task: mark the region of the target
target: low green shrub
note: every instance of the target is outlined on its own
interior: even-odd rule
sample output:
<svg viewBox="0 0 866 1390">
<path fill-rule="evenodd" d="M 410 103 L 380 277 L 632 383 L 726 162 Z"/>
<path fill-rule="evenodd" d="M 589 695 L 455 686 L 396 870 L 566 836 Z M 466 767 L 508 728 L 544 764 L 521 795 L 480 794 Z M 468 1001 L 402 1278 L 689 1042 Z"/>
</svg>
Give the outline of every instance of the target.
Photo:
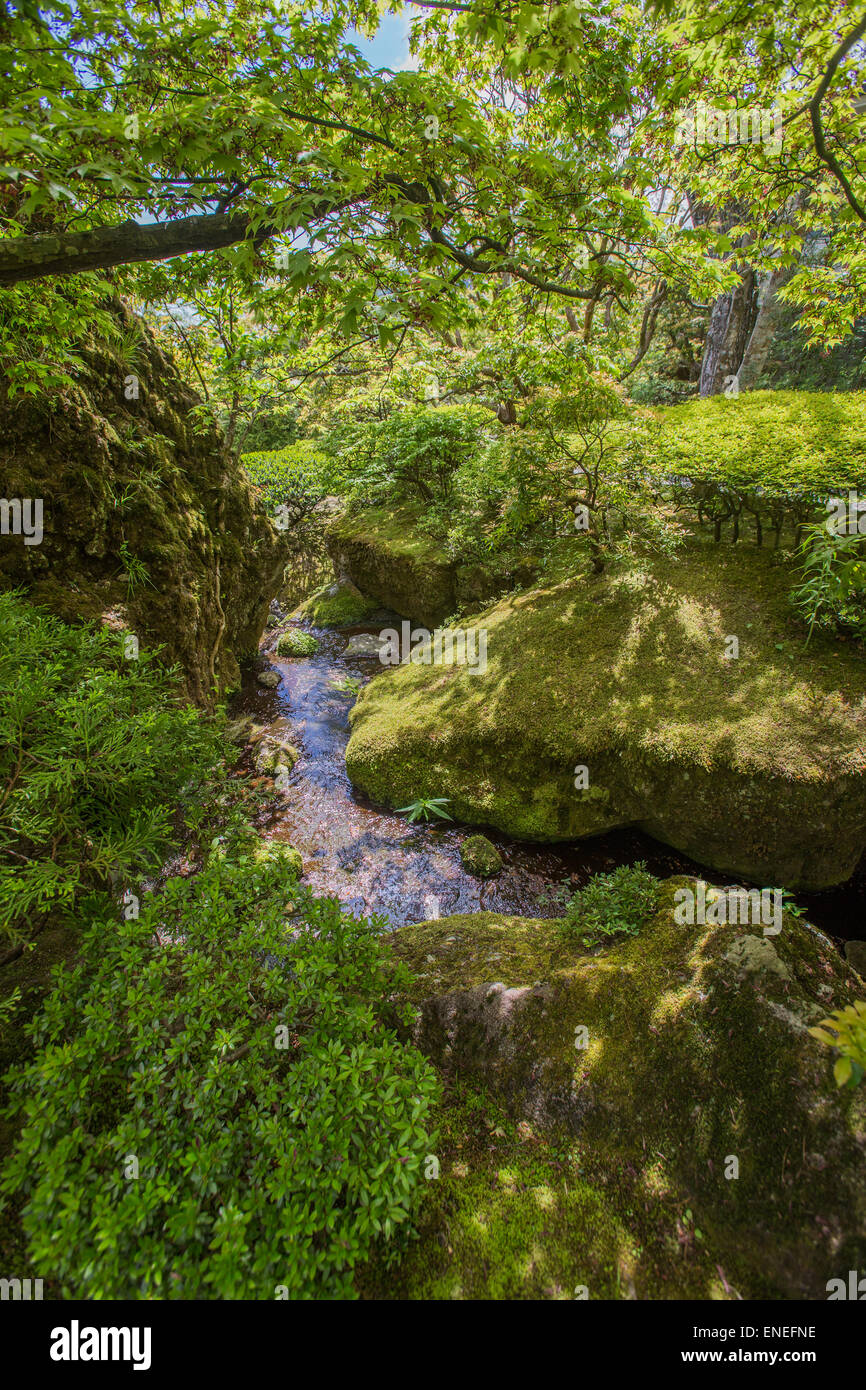
<svg viewBox="0 0 866 1390">
<path fill-rule="evenodd" d="M 790 598 L 793 608 L 808 628 L 807 643 L 816 629 L 835 635 L 841 632 L 866 640 L 866 537 L 858 533 L 842 534 L 831 531 L 826 522 L 815 522 L 804 527 L 801 543 L 797 550 L 799 579 L 791 591 Z"/>
<path fill-rule="evenodd" d="M 216 846 L 200 875 L 168 879 L 162 892 L 144 895 L 138 918 L 120 921 L 104 902 L 86 902 L 89 917 L 78 962 L 60 972 L 42 1013 L 29 1025 L 36 1057 L 12 1070 L 10 1119 L 22 1125 L 20 1140 L 3 1173 L 2 1192 L 19 1203 L 33 1269 L 58 1282 L 64 1297 L 86 1299 L 256 1299 L 352 1297 L 352 1269 L 380 1239 L 406 1238 L 424 1181 L 424 1160 L 436 1140 L 428 1127 L 439 1090 L 432 1067 L 414 1049 L 398 1043 L 386 1000 L 402 983 L 401 968 L 376 934 L 379 923 L 353 920 L 334 899 L 314 900 L 298 886 L 292 861 L 243 835 Z"/>
<path fill-rule="evenodd" d="M 643 860 L 631 866 L 620 866 L 609 874 L 595 874 L 583 889 L 572 895 L 561 923 L 562 932 L 569 937 L 579 937 L 587 944 L 621 934 L 635 935 L 658 908 L 659 882 L 647 869 Z"/>
<path fill-rule="evenodd" d="M 109 895 L 111 879 L 156 868 L 177 840 L 185 818 L 210 797 L 205 788 L 219 763 L 223 744 L 218 725 L 176 701 L 176 679 L 142 649 L 137 659 L 124 659 L 124 636 L 93 625 L 70 627 L 11 591 L 0 594 L 0 953 L 33 936 L 49 912 L 71 909 L 81 892 L 98 888 Z"/>
<path fill-rule="evenodd" d="M 251 482 L 258 491 L 267 512 L 278 519 L 283 529 L 291 529 L 307 519 L 326 496 L 341 491 L 343 484 L 336 460 L 313 440 L 300 440 L 281 449 L 246 453 L 241 456 L 241 462 Z"/>
<path fill-rule="evenodd" d="M 640 465 L 654 481 L 660 493 L 697 512 L 699 519 L 712 525 L 718 540 L 725 524 L 731 521 L 736 539 L 741 521 L 750 518 L 759 544 L 767 526 L 775 532 L 777 542 L 784 525 L 800 526 L 824 511 L 827 498 L 866 487 L 866 393 L 830 393 L 755 391 L 728 398 L 722 395 L 670 407 L 655 413 L 659 428 L 646 434 Z"/>
</svg>

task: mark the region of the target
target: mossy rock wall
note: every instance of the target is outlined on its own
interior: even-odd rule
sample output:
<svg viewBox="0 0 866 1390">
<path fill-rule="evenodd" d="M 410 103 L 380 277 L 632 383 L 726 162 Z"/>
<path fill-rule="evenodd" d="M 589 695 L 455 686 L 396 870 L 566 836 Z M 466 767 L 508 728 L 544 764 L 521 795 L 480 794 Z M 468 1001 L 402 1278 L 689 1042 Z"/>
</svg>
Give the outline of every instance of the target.
<svg viewBox="0 0 866 1390">
<path fill-rule="evenodd" d="M 697 544 L 672 560 L 633 563 L 598 579 L 576 577 L 550 588 L 507 597 L 472 622 L 487 631 L 487 670 L 410 663 L 383 674 L 366 686 L 353 709 L 346 763 L 351 782 L 381 804 L 400 805 L 420 796 L 447 796 L 455 818 L 530 840 L 564 841 L 634 824 L 712 868 L 768 886 L 819 889 L 849 878 L 866 844 L 866 674 L 861 651 L 815 638 L 807 652 L 789 617 L 787 570 L 759 551 Z M 726 658 L 727 637 L 738 636 L 739 657 Z"/>
<path fill-rule="evenodd" d="M 433 629 L 458 612 L 475 610 L 495 596 L 527 581 L 535 573 L 536 563 L 528 559 L 506 565 L 462 563 L 452 558 L 431 538 L 418 530 L 419 510 L 410 506 L 371 509 L 341 516 L 329 526 L 328 541 L 337 574 L 385 607 Z"/>
<path fill-rule="evenodd" d="M 760 926 L 681 926 L 674 921 L 674 892 L 694 880 L 672 879 L 663 884 L 660 909 L 640 935 L 593 955 L 562 940 L 555 922 L 507 918 L 491 912 L 448 918 L 401 929 L 392 938 L 394 951 L 416 974 L 410 1000 L 419 1010 L 413 1038 L 448 1074 L 487 1087 L 534 1125 L 579 1134 L 598 1177 L 625 1169 L 634 1175 L 636 1194 L 644 1201 L 679 1199 L 719 1254 L 729 1277 L 746 1297 L 826 1298 L 826 1281 L 866 1264 L 866 1088 L 838 1091 L 832 1078 L 832 1053 L 806 1030 L 834 1009 L 863 996 L 863 983 L 821 933 L 786 914 L 780 934 L 766 937 Z"/>
<path fill-rule="evenodd" d="M 83 364 L 74 387 L 53 395 L 8 399 L 5 383 L 0 385 L 0 496 L 43 498 L 44 537 L 40 545 L 25 545 L 20 535 L 0 539 L 0 586 L 23 586 L 31 598 L 67 621 L 91 617 L 134 632 L 144 647 L 163 646 L 165 663 L 180 665 L 186 696 L 205 707 L 213 703 L 214 693 L 238 684 L 240 659 L 255 654 L 270 600 L 280 587 L 285 547 L 216 430 L 194 431 L 191 411 L 198 401 L 143 324 L 137 349 L 124 362 L 116 346 L 91 341 L 81 352 Z M 130 588 L 120 553 L 125 543 L 127 553 L 146 568 L 147 577 Z M 127 337 L 138 322 L 118 303 L 117 321 Z M 138 380 L 138 398 L 126 399 L 132 375 Z"/>
</svg>

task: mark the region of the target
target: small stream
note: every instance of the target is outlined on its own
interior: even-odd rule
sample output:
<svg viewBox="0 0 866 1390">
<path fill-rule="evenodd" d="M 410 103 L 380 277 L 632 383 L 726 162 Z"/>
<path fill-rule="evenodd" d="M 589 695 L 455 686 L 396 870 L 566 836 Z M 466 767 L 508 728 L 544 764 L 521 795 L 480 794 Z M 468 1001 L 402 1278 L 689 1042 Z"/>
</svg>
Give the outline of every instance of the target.
<svg viewBox="0 0 866 1390">
<path fill-rule="evenodd" d="M 378 658 L 344 657 L 350 637 L 393 625 L 393 615 L 384 614 L 373 621 L 336 631 L 309 628 L 320 642 L 319 652 L 311 658 L 283 659 L 274 656 L 275 634 L 267 633 L 262 649 L 283 679 L 274 691 L 260 686 L 249 670 L 231 713 L 248 715 L 302 752 L 283 791 L 274 796 L 273 809 L 260 828 L 269 838 L 286 839 L 300 851 L 305 865 L 305 881 L 316 894 L 335 896 L 355 915 L 380 915 L 386 929 L 450 914 L 486 910 L 533 917 L 552 917 L 562 913 L 549 896 L 563 881 L 580 888 L 591 875 L 642 859 L 659 878 L 679 873 L 697 874 L 720 886 L 732 880 L 704 867 L 635 829 L 615 830 L 583 841 L 549 845 L 515 841 L 493 829 L 483 831 L 502 853 L 506 865 L 495 878 L 484 881 L 466 872 L 460 861 L 460 843 L 479 828 L 442 822 L 409 824 L 406 817 L 375 806 L 353 789 L 345 771 L 344 758 L 352 696 L 331 689 L 331 683 L 352 676 L 365 682 L 382 671 Z M 797 897 L 812 921 L 838 940 L 866 936 L 866 855 L 854 877 L 842 887 Z"/>
</svg>

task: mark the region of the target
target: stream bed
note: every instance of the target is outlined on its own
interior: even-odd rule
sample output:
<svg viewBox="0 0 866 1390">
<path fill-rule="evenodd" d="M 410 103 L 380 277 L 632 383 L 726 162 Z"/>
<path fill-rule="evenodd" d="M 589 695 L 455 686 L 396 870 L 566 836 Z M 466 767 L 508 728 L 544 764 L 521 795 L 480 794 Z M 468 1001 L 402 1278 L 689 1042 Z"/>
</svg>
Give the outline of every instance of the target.
<svg viewBox="0 0 866 1390">
<path fill-rule="evenodd" d="M 255 671 L 248 671 L 231 711 L 234 717 L 246 714 L 302 753 L 261 828 L 266 837 L 288 840 L 303 856 L 306 883 L 316 894 L 336 896 L 353 915 L 380 915 L 385 930 L 445 915 L 485 910 L 532 917 L 550 917 L 562 914 L 550 894 L 565 882 L 575 891 L 592 875 L 641 860 L 660 878 L 679 873 L 696 874 L 720 886 L 732 880 L 702 866 L 636 829 L 620 829 L 574 843 L 540 844 L 515 841 L 497 831 L 484 829 L 506 862 L 497 877 L 483 881 L 465 871 L 460 860 L 460 843 L 480 828 L 447 822 L 410 824 L 406 817 L 374 805 L 353 789 L 345 770 L 344 753 L 349 734 L 348 716 L 354 697 L 333 689 L 331 684 L 352 676 L 365 682 L 382 671 L 377 657 L 344 656 L 350 637 L 360 633 L 377 633 L 394 619 L 386 615 L 380 620 L 337 630 L 310 629 L 321 644 L 315 657 L 282 660 L 270 650 L 276 636 L 267 633 L 263 649 L 283 679 L 274 691 L 257 684 Z M 866 936 L 866 855 L 853 878 L 835 889 L 796 895 L 811 920 L 838 941 Z"/>
</svg>

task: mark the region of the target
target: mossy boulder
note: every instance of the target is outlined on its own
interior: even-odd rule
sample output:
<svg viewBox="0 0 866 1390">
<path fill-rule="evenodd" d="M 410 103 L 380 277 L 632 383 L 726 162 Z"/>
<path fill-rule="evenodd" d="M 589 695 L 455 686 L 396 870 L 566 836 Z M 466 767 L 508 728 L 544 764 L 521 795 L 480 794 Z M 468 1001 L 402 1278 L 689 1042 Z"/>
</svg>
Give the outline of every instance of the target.
<svg viewBox="0 0 866 1390">
<path fill-rule="evenodd" d="M 473 835 L 464 840 L 460 847 L 461 862 L 468 872 L 483 878 L 492 877 L 503 868 L 503 860 L 495 846 L 484 835 Z"/>
<path fill-rule="evenodd" d="M 432 630 L 458 611 L 475 609 L 498 594 L 530 581 L 537 571 L 538 561 L 528 557 L 503 557 L 492 564 L 465 563 L 447 553 L 444 546 L 418 528 L 422 510 L 409 504 L 387 508 L 373 508 L 341 515 L 332 522 L 328 531 L 328 542 L 336 572 L 385 607 L 413 619 Z"/>
<path fill-rule="evenodd" d="M 377 802 L 397 806 L 416 796 L 447 795 L 457 818 L 529 840 L 563 841 L 633 824 L 709 866 L 758 883 L 815 889 L 842 882 L 853 872 L 866 840 L 866 665 L 859 650 L 816 637 L 804 652 L 802 634 L 793 629 L 787 595 L 791 574 L 754 546 L 741 550 L 694 542 L 674 559 L 632 560 L 598 578 L 573 576 L 558 584 L 505 598 L 472 623 L 487 632 L 486 670 L 408 662 L 367 685 L 353 709 L 345 764 L 353 784 Z M 728 657 L 731 636 L 738 638 L 739 656 Z"/>
<path fill-rule="evenodd" d="M 284 775 L 291 771 L 300 757 L 300 751 L 291 743 L 265 736 L 258 744 L 254 756 L 254 765 L 257 772 L 262 775 L 277 776 Z"/>
<path fill-rule="evenodd" d="M 311 634 L 298 629 L 290 628 L 279 636 L 276 646 L 276 653 L 278 657 L 300 658 L 315 655 L 319 649 L 318 640 Z"/>
<path fill-rule="evenodd" d="M 6 383 L 0 381 L 0 474 L 5 497 L 44 498 L 42 543 L 24 546 L 23 538 L 5 538 L 0 550 L 0 587 L 22 586 L 31 598 L 68 622 L 87 617 L 133 633 L 145 647 L 162 647 L 161 660 L 179 667 L 185 695 L 206 708 L 240 683 L 239 661 L 254 656 L 271 600 L 281 583 L 286 547 L 215 428 L 203 427 L 192 411 L 200 403 L 147 327 L 116 302 L 117 341 L 90 340 L 81 346 L 74 384 L 51 394 L 9 398 Z M 127 398 L 128 380 L 134 377 L 137 394 Z"/>
<path fill-rule="evenodd" d="M 313 626 L 322 628 L 348 626 L 362 621 L 379 607 L 376 601 L 368 598 L 349 580 L 335 582 L 320 589 L 308 598 L 297 611 L 297 616 L 307 621 Z"/>
<path fill-rule="evenodd" d="M 695 881 L 677 877 L 662 884 L 659 911 L 640 934 L 592 955 L 565 941 L 554 922 L 510 918 L 487 912 L 401 928 L 389 940 L 416 977 L 408 998 L 418 1010 L 412 1038 L 450 1077 L 498 1095 L 510 1113 L 543 1132 L 574 1134 L 583 1148 L 581 1178 L 600 1184 L 624 1171 L 632 1176 L 633 1198 L 649 1210 L 671 1200 L 694 1213 L 694 1222 L 740 1295 L 747 1297 L 826 1298 L 826 1281 L 866 1264 L 866 1086 L 838 1091 L 832 1076 L 832 1053 L 807 1031 L 830 1011 L 863 996 L 862 983 L 823 934 L 785 913 L 780 934 L 766 937 L 761 926 L 686 926 L 675 922 L 674 893 Z"/>
</svg>

